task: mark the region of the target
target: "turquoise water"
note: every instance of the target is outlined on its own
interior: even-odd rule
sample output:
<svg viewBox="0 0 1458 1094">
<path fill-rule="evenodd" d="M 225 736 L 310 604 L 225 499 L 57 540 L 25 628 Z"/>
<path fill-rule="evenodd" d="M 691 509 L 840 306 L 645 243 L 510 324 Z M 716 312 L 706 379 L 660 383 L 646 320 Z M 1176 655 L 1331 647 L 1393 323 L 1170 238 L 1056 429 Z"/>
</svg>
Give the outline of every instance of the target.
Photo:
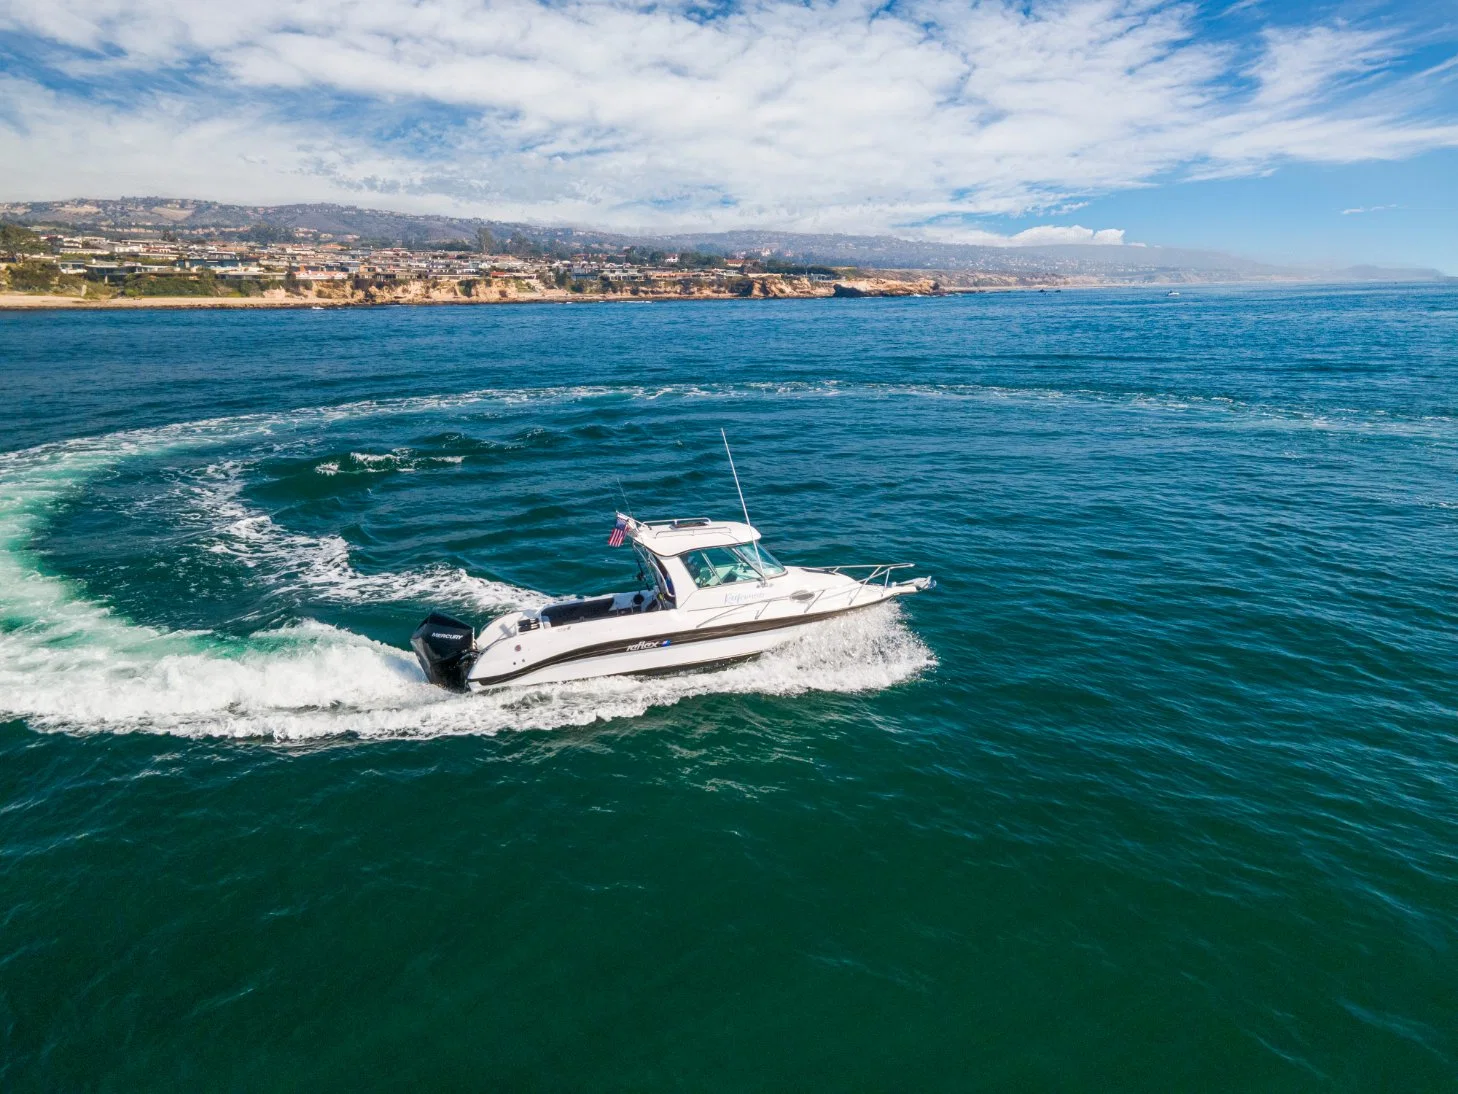
<svg viewBox="0 0 1458 1094">
<path fill-rule="evenodd" d="M 7 1089 L 1396 1090 L 1458 1089 L 1458 290 L 1412 289 L 1050 293 L 945 299 L 293 312 L 10 314 L 0 320 L 0 871 L 0 1085 Z M 627 587 L 635 567 L 605 543 L 621 483 L 640 517 L 736 513 L 718 429 L 732 438 L 752 515 L 781 559 L 809 563 L 915 561 L 940 587 L 747 664 L 679 677 L 602 681 L 493 696 L 454 697 L 423 685 L 405 640 L 428 607 L 480 621 L 511 605 Z"/>
</svg>

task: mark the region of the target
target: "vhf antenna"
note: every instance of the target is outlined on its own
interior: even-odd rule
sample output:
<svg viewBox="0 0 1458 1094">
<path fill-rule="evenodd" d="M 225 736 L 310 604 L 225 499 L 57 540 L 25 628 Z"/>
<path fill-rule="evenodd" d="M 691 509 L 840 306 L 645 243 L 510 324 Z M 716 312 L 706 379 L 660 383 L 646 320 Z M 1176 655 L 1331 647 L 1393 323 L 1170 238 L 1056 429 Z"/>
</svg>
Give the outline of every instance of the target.
<svg viewBox="0 0 1458 1094">
<path fill-rule="evenodd" d="M 741 486 L 737 475 L 727 435 L 721 426 L 721 433 L 739 498 L 746 525 L 753 529 L 748 512 Z M 758 539 L 753 537 L 751 541 L 754 547 L 756 565 L 762 584 L 765 580 L 763 564 L 758 548 Z"/>
</svg>

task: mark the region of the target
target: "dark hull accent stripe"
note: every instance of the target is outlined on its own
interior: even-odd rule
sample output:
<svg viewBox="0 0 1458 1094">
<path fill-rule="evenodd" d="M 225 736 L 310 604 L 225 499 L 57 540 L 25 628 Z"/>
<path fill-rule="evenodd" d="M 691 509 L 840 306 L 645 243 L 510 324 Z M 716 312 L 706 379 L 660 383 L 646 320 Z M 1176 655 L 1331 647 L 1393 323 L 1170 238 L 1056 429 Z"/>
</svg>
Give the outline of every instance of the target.
<svg viewBox="0 0 1458 1094">
<path fill-rule="evenodd" d="M 831 611 L 787 618 L 782 616 L 772 620 L 758 620 L 712 628 L 699 629 L 646 636 L 630 642 L 617 641 L 592 645 L 562 653 L 509 673 L 487 678 L 468 677 L 468 683 L 484 686 L 492 686 L 508 682 L 553 665 L 596 657 L 647 651 L 662 647 L 666 642 L 672 645 L 682 645 L 772 630 L 800 626 L 851 613 L 883 603 L 888 597 L 874 602 Z M 742 655 L 730 655 L 729 660 Z"/>
</svg>

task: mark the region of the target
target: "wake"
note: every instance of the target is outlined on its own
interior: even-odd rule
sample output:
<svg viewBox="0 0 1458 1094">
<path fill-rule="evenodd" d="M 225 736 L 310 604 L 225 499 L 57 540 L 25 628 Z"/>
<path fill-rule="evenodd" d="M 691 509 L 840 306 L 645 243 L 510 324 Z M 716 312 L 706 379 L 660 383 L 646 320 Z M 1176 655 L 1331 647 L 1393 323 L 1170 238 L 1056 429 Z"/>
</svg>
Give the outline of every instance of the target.
<svg viewBox="0 0 1458 1094">
<path fill-rule="evenodd" d="M 934 663 L 929 650 L 907 629 L 895 604 L 825 623 L 759 659 L 715 671 L 645 679 L 620 677 L 469 696 L 452 695 L 426 683 L 412 654 L 341 628 L 308 620 L 238 638 L 202 631 L 165 630 L 132 623 L 86 597 L 79 585 L 43 572 L 31 545 L 47 513 L 92 478 L 135 456 L 218 442 L 267 443 L 271 438 L 346 418 L 433 409 L 503 395 L 499 392 L 467 396 L 359 403 L 292 413 L 226 418 L 63 442 L 0 455 L 0 717 L 22 719 L 35 730 L 77 733 L 144 733 L 298 741 L 350 735 L 367 738 L 427 737 L 577 726 L 643 714 L 696 696 L 743 693 L 794 695 L 812 691 L 860 692 L 888 687 L 917 675 Z M 198 513 L 207 513 L 212 529 L 203 549 L 230 557 L 268 581 L 341 603 L 444 600 L 484 612 L 542 603 L 544 595 L 443 567 L 402 573 L 362 574 L 350 564 L 348 546 L 340 537 L 313 537 L 286 530 L 240 501 L 244 462 L 226 461 L 203 468 L 186 488 Z M 576 389 L 541 394 L 545 398 L 578 398 L 592 393 Z"/>
<path fill-rule="evenodd" d="M 127 732 L 301 741 L 343 736 L 389 739 L 552 729 L 636 716 L 698 696 L 752 693 L 787 697 L 814 691 L 852 693 L 883 689 L 915 676 L 933 663 L 928 649 L 903 625 L 894 604 L 814 627 L 802 637 L 757 659 L 714 671 L 646 678 L 619 677 L 459 696 L 425 683 L 412 654 L 318 622 L 259 633 L 230 648 L 183 652 L 167 649 L 168 635 L 123 650 L 103 645 L 78 649 L 0 638 L 0 656 L 21 656 L 22 662 L 0 671 L 0 708 L 40 730 L 80 733 Z"/>
</svg>

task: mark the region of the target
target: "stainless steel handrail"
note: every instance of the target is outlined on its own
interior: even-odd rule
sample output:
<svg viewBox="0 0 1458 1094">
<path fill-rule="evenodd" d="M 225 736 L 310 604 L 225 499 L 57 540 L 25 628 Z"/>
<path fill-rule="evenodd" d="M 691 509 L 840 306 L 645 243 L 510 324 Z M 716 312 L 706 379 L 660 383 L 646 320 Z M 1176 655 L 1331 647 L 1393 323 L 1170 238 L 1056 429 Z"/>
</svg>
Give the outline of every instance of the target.
<svg viewBox="0 0 1458 1094">
<path fill-rule="evenodd" d="M 872 571 L 864 578 L 859 580 L 859 584 L 866 585 L 880 577 L 883 581 L 883 585 L 889 585 L 889 577 L 892 572 L 901 569 L 915 567 L 915 562 L 888 564 L 857 564 L 827 567 L 801 567 L 812 571 L 839 574 L 845 571 L 861 569 Z"/>
<path fill-rule="evenodd" d="M 889 588 L 889 577 L 894 571 L 914 567 L 916 563 L 896 563 L 892 564 L 861 564 L 832 567 L 799 567 L 808 571 L 838 574 L 845 570 L 866 569 L 872 572 L 855 583 L 863 589 L 878 578 L 882 579 L 883 588 Z M 706 619 L 695 624 L 695 629 L 708 625 L 736 611 L 757 606 L 762 612 L 768 605 L 786 600 L 796 600 L 795 594 L 787 594 L 758 601 L 748 601 L 742 604 L 725 607 Z M 804 614 L 808 614 L 809 610 L 826 594 L 838 591 L 831 589 L 817 590 L 814 596 L 804 603 Z M 853 604 L 859 593 L 859 589 L 850 598 Z"/>
<path fill-rule="evenodd" d="M 746 601 L 745 603 L 724 607 L 708 618 L 694 624 L 694 629 L 699 629 L 735 612 L 750 608 L 760 608 L 760 615 L 771 604 L 794 599 L 792 593 L 781 596 L 773 597 L 760 601 Z"/>
</svg>

